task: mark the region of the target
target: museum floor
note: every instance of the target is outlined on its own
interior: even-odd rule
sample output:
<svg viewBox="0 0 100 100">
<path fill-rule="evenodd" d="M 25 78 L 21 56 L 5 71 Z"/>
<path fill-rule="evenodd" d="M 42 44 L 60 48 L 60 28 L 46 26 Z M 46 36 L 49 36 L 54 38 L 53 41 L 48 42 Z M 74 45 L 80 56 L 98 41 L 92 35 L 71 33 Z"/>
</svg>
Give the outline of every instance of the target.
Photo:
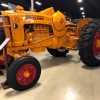
<svg viewBox="0 0 100 100">
<path fill-rule="evenodd" d="M 40 53 L 36 54 L 31 54 L 39 60 L 42 67 L 42 73 L 40 79 L 36 85 L 32 88 L 28 90 L 21 92 L 16 91 L 12 89 L 3 90 L 0 84 L 0 100 L 100 100 L 100 67 L 94 68 L 90 68 L 84 65 L 80 60 L 78 55 L 78 51 L 74 50 L 72 51 L 70 51 L 68 55 L 66 57 L 58 58 L 53 57 L 47 52 Z M 5 80 L 5 76 L 0 76 L 0 83 L 4 81 Z"/>
</svg>

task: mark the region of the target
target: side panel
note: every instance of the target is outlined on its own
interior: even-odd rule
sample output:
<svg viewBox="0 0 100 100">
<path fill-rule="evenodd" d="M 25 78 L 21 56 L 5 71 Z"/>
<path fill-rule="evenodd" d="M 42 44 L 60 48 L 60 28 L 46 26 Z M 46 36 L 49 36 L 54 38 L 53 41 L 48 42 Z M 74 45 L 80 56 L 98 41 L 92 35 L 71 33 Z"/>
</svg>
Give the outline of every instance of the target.
<svg viewBox="0 0 100 100">
<path fill-rule="evenodd" d="M 12 42 L 12 46 L 22 46 L 24 42 L 24 30 L 22 30 L 22 24 L 21 26 L 22 19 L 20 17 L 14 16 L 10 16 L 10 21 L 12 33 L 12 37 L 13 41 Z M 14 25 L 15 24 L 19 25 L 18 26 L 15 30 Z"/>
</svg>

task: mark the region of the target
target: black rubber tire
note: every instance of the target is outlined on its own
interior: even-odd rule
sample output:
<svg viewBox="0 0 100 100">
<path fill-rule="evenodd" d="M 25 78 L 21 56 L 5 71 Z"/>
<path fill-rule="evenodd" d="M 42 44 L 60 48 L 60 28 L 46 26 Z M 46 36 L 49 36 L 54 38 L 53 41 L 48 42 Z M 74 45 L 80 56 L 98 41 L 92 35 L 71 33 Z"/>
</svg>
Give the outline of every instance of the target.
<svg viewBox="0 0 100 100">
<path fill-rule="evenodd" d="M 93 47 L 94 38 L 96 34 L 96 33 L 100 28 L 100 20 L 93 19 L 95 20 L 90 21 L 84 28 L 81 34 L 80 33 L 79 46 L 79 54 L 80 58 L 85 65 L 92 67 L 98 67 L 96 66 L 100 65 L 100 60 L 99 60 L 94 56 Z"/>
<path fill-rule="evenodd" d="M 0 28 L 0 45 L 4 42 L 5 38 L 5 35 L 4 28 Z"/>
<path fill-rule="evenodd" d="M 28 89 L 32 87 L 36 84 L 40 77 L 41 73 L 41 68 L 40 64 L 37 59 L 33 58 L 35 57 L 27 56 L 29 57 L 22 57 L 14 61 L 10 66 L 8 70 L 7 77 L 8 84 L 14 89 L 20 91 L 22 91 Z M 35 66 L 36 70 L 36 77 L 35 78 L 30 84 L 26 85 L 22 85 L 17 82 L 16 76 L 17 72 L 21 67 L 22 66 L 25 64 L 33 64 Z"/>
<path fill-rule="evenodd" d="M 14 60 L 14 58 L 12 56 L 9 63 L 8 64 L 8 68 Z M 5 65 L 0 65 L 0 69 L 5 69 Z"/>
<path fill-rule="evenodd" d="M 65 54 L 69 52 L 69 50 L 67 50 L 63 51 L 65 52 L 61 52 L 56 49 L 53 49 L 47 48 L 47 50 L 52 56 L 57 57 L 61 57 L 67 55 Z"/>
</svg>

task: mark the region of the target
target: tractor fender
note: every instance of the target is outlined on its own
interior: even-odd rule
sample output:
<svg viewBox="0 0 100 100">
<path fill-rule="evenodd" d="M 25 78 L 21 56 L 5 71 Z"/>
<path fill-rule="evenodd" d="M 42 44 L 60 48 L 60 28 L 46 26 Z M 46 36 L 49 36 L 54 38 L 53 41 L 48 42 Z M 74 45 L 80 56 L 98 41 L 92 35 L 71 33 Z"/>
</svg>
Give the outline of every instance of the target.
<svg viewBox="0 0 100 100">
<path fill-rule="evenodd" d="M 83 19 L 78 22 L 76 30 L 77 32 L 78 37 L 81 33 L 84 26 L 90 22 L 88 21 L 94 20 L 91 18 L 85 18 L 87 19 Z"/>
</svg>

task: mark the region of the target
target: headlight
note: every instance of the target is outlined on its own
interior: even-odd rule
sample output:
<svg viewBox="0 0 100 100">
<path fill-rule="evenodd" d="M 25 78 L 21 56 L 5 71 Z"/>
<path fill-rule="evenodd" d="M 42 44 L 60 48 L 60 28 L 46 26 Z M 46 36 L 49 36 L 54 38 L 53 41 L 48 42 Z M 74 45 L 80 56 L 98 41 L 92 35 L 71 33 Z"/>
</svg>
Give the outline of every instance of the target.
<svg viewBox="0 0 100 100">
<path fill-rule="evenodd" d="M 13 25 L 14 29 L 17 29 L 18 28 L 18 24 L 14 23 Z"/>
</svg>

